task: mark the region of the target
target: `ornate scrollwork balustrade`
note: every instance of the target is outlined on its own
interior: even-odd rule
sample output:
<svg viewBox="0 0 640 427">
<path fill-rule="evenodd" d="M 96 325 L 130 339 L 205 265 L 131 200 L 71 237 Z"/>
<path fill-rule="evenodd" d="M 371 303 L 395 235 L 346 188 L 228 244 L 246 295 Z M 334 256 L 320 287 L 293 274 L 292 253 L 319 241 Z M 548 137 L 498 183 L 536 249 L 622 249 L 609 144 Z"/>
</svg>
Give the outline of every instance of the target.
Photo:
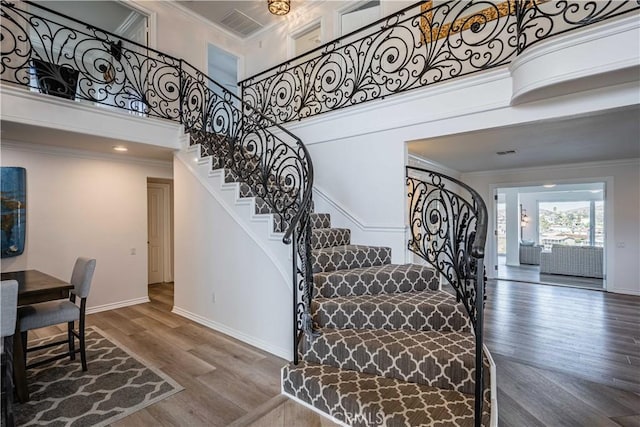
<svg viewBox="0 0 640 427">
<path fill-rule="evenodd" d="M 638 9 L 640 5 L 634 0 L 587 1 L 512 0 L 466 0 L 446 2 L 433 7 L 432 1 L 422 1 L 385 18 L 240 82 L 244 100 L 278 123 L 284 123 L 347 107 L 507 64 L 514 60 L 517 54 L 538 41 Z"/>
<path fill-rule="evenodd" d="M 159 117 L 179 121 L 179 82 L 181 60 L 119 37 L 109 32 L 82 23 L 42 7 L 26 3 L 26 9 L 17 8 L 13 3 L 3 1 L 1 32 L 2 41 L 0 71 L 2 81 L 30 87 L 56 96 L 124 109 L 141 115 Z"/>
<path fill-rule="evenodd" d="M 311 332 L 308 320 L 312 285 L 309 217 L 312 204 L 313 166 L 308 152 L 301 140 L 185 61 L 123 38 L 30 2 L 22 2 L 20 8 L 13 3 L 2 1 L 0 76 L 3 82 L 24 86 L 59 97 L 127 110 L 139 115 L 157 117 L 182 123 L 186 131 L 191 133 L 191 144 L 200 143 L 206 155 L 217 156 L 218 164 L 232 171 L 235 179 L 249 185 L 253 194 L 268 204 L 286 244 L 293 243 L 294 339 L 293 354 L 297 361 L 298 343 L 304 332 Z"/>
<path fill-rule="evenodd" d="M 429 263 L 455 291 L 458 300 L 462 302 L 470 318 L 475 332 L 476 344 L 475 403 L 476 425 L 480 425 L 482 414 L 484 384 L 483 361 L 483 315 L 485 278 L 484 273 L 484 251 L 487 229 L 487 211 L 484 201 L 476 191 L 458 180 L 436 172 L 407 166 L 407 187 L 409 202 L 409 228 L 411 236 L 408 245 L 408 249 Z"/>
</svg>

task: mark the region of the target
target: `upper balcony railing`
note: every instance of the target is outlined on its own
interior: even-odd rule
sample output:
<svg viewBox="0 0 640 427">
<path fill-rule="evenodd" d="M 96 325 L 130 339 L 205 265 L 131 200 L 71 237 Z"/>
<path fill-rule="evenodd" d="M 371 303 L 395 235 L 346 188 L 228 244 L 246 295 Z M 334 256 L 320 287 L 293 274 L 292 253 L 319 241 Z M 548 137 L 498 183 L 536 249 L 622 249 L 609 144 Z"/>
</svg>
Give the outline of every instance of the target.
<svg viewBox="0 0 640 427">
<path fill-rule="evenodd" d="M 520 53 L 532 45 L 550 37 L 640 9 L 639 2 L 631 0 L 597 1 L 507 0 L 503 1 L 465 0 L 447 2 L 433 6 L 433 1 L 422 1 L 396 13 L 242 81 L 243 100 L 277 122 L 281 124 L 339 109 L 508 64 Z"/>
<path fill-rule="evenodd" d="M 171 120 L 182 124 L 187 132 L 192 132 L 191 141 L 203 144 L 225 157 L 222 164 L 232 169 L 238 179 L 249 185 L 254 193 L 269 205 L 276 221 L 284 232 L 283 241 L 288 244 L 293 242 L 294 333 L 293 354 L 297 355 L 298 340 L 307 324 L 311 283 L 310 225 L 309 218 L 312 204 L 313 166 L 308 151 L 300 139 L 248 104 L 187 62 L 30 2 L 1 2 L 1 17 L 0 78 L 4 84 L 13 84 L 58 97 L 98 106 L 125 110 L 137 115 Z"/>
</svg>

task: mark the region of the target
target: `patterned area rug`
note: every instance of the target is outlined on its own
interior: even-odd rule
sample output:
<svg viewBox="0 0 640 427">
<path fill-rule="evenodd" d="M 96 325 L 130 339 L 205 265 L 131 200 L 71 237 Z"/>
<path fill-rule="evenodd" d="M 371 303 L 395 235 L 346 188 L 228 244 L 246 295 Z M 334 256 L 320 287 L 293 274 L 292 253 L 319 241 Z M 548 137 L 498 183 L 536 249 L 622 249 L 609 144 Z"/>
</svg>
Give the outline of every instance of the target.
<svg viewBox="0 0 640 427">
<path fill-rule="evenodd" d="M 104 426 L 157 402 L 183 389 L 179 384 L 156 368 L 152 367 L 96 327 L 86 329 L 87 359 L 88 371 L 83 373 L 79 359 L 73 362 L 66 358 L 28 371 L 27 380 L 30 393 L 30 401 L 24 404 L 15 403 L 14 412 L 17 426 L 45 425 L 50 426 Z M 55 347 L 28 355 L 30 362 L 46 356 L 59 353 L 61 347 Z M 38 340 L 37 344 L 61 339 L 61 335 Z"/>
</svg>

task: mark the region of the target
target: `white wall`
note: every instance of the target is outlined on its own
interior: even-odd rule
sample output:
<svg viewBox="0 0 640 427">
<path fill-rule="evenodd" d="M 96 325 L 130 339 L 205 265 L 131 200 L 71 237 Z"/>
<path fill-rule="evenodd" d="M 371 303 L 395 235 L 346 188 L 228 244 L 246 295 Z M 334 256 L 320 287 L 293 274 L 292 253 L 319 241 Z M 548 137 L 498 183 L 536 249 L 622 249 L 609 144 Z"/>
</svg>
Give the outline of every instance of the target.
<svg viewBox="0 0 640 427">
<path fill-rule="evenodd" d="M 290 285 L 291 277 L 285 277 L 264 251 L 237 221 L 249 221 L 249 217 L 233 218 L 221 203 L 217 201 L 179 159 L 174 160 L 175 219 L 175 279 L 174 312 L 235 337 L 285 358 L 292 357 L 292 293 Z"/>
<path fill-rule="evenodd" d="M 539 185 L 551 180 L 556 183 L 597 182 L 607 181 L 606 198 L 607 209 L 605 215 L 610 214 L 612 221 L 607 222 L 613 226 L 607 229 L 607 291 L 640 295 L 640 219 L 640 160 L 635 159 L 626 161 L 593 163 L 524 169 L 463 174 L 462 179 L 473 187 L 487 200 L 491 200 L 493 187 Z M 494 254 L 493 240 L 489 238 L 487 253 Z M 493 204 L 488 204 L 489 218 L 494 218 Z M 488 236 L 493 235 L 493 222 L 490 222 Z M 487 262 L 491 266 L 491 259 Z"/>
<path fill-rule="evenodd" d="M 249 77 L 294 57 L 293 51 L 290 47 L 291 41 L 291 35 L 298 33 L 302 30 L 315 22 L 321 22 L 321 40 L 322 44 L 341 36 L 340 10 L 352 9 L 355 2 L 324 1 L 312 3 L 308 7 L 296 9 L 297 5 L 293 4 L 291 13 L 282 18 L 282 23 L 274 27 L 270 27 L 254 35 L 246 40 L 244 52 L 246 60 L 243 79 Z M 390 1 L 381 0 L 381 17 L 387 16 L 415 2 L 402 0 Z"/>
<path fill-rule="evenodd" d="M 18 166 L 26 168 L 27 182 L 26 244 L 24 253 L 18 257 L 2 259 L 2 271 L 36 269 L 65 280 L 69 280 L 76 257 L 81 256 L 96 258 L 97 265 L 87 306 L 95 310 L 142 302 L 147 299 L 147 177 L 172 178 L 171 163 L 134 163 L 86 152 L 63 150 L 50 147 L 26 145 L 19 142 L 9 143 L 3 141 L 1 162 L 3 166 Z M 136 255 L 130 254 L 134 248 Z"/>
<path fill-rule="evenodd" d="M 207 44 L 211 43 L 239 57 L 243 54 L 243 40 L 230 33 L 222 31 L 219 27 L 213 27 L 201 18 L 178 7 L 171 1 L 156 1 L 134 0 L 135 5 L 154 14 L 155 26 L 155 35 L 152 46 L 159 51 L 187 61 L 205 74 L 207 70 Z"/>
<path fill-rule="evenodd" d="M 353 243 L 391 247 L 393 263 L 404 263 L 406 246 L 405 225 L 406 188 L 404 167 L 405 161 L 404 140 L 383 134 L 359 136 L 309 145 L 308 148 L 314 164 L 315 211 L 331 213 L 333 227 L 351 228 Z"/>
</svg>

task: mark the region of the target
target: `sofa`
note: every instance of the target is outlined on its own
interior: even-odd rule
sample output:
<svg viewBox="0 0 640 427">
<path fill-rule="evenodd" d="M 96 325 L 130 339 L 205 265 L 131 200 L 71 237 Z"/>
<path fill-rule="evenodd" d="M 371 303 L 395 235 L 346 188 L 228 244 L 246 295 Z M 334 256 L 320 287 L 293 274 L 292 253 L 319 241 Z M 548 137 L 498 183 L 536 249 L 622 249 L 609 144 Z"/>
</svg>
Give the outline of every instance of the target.
<svg viewBox="0 0 640 427">
<path fill-rule="evenodd" d="M 540 274 L 555 274 L 599 278 L 603 278 L 603 248 L 592 246 L 574 246 L 554 244 L 549 252 L 543 251 L 540 255 Z"/>
<path fill-rule="evenodd" d="M 533 242 L 530 243 L 526 242 L 521 242 L 519 249 L 519 264 L 540 265 L 540 256 L 543 246 L 533 244 Z"/>
</svg>

